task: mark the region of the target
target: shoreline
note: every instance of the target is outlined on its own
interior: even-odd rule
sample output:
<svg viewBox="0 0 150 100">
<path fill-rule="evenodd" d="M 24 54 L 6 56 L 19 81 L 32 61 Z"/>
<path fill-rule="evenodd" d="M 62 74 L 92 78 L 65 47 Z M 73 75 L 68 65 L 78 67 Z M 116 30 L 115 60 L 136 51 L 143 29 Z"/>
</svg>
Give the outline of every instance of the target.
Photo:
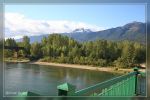
<svg viewBox="0 0 150 100">
<path fill-rule="evenodd" d="M 102 67 L 98 66 L 86 65 L 72 64 L 58 63 L 47 62 L 35 61 L 31 61 L 26 59 L 16 60 L 6 60 L 5 58 L 4 62 L 8 62 L 13 63 L 11 62 L 18 63 L 26 63 L 30 64 L 43 65 L 47 65 L 48 67 L 53 66 L 60 67 L 65 68 L 63 67 L 68 68 L 72 68 L 79 69 L 88 70 L 101 71 L 115 73 L 125 74 L 126 73 L 133 72 L 133 68 L 126 68 L 128 69 L 123 68 L 109 67 L 111 66 L 107 67 Z M 145 72 L 147 70 L 145 69 L 140 69 L 141 72 Z"/>
<path fill-rule="evenodd" d="M 55 63 L 45 62 L 36 61 L 32 62 L 29 62 L 29 64 L 44 65 L 54 66 L 59 67 L 71 68 L 82 69 L 90 70 L 99 71 L 111 72 L 120 73 L 128 73 L 133 71 L 133 69 L 126 69 L 118 68 L 118 70 L 115 69 L 117 68 L 111 67 L 96 67 L 88 65 L 84 65 L 70 64 L 65 64 Z"/>
<path fill-rule="evenodd" d="M 25 63 L 30 62 L 30 60 L 26 58 L 14 58 L 16 59 L 12 58 L 6 58 L 5 57 L 4 62 L 8 62 L 21 63 Z"/>
<path fill-rule="evenodd" d="M 29 60 L 4 60 L 4 62 L 8 62 L 21 63 L 27 63 L 31 61 Z"/>
</svg>

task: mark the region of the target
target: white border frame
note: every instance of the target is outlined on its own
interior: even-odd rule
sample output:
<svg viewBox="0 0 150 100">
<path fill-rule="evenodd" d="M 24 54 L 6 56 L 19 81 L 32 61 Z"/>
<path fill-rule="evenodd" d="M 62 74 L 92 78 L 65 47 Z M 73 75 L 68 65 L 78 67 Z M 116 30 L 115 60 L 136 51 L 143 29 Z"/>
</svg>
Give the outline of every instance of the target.
<svg viewBox="0 0 150 100">
<path fill-rule="evenodd" d="M 78 97 L 76 98 L 81 97 L 90 97 L 94 98 L 92 97 L 96 98 L 94 97 L 105 98 L 119 97 L 123 97 L 127 98 L 132 97 L 130 98 L 137 97 L 147 97 L 148 91 L 147 86 L 148 88 L 147 84 L 148 80 L 148 73 L 147 68 L 148 70 L 147 65 L 147 3 L 61 3 L 63 4 L 59 3 L 61 4 L 57 3 L 4 3 L 2 4 L 3 6 L 3 12 L 4 16 L 3 14 L 3 19 L 5 19 L 5 7 L 7 5 L 120 5 L 118 4 L 123 5 L 145 5 L 145 20 L 146 28 L 145 26 L 146 30 L 146 96 L 102 96 L 104 97 L 96 96 L 28 96 L 30 97 L 22 96 L 5 96 L 4 94 L 5 90 L 4 86 L 5 88 L 5 79 L 4 74 L 5 76 L 5 71 L 4 60 L 3 63 L 3 97 L 13 97 L 18 98 L 22 97 L 26 98 L 39 97 L 60 97 L 58 98 L 67 97 L 67 98 L 74 97 Z M 4 39 L 5 35 L 5 28 L 4 30 L 5 26 L 5 20 L 3 22 L 3 39 L 4 37 L 3 42 L 3 49 L 4 47 L 4 43 L 5 37 Z M 3 50 L 3 61 L 4 59 L 4 48 Z"/>
</svg>

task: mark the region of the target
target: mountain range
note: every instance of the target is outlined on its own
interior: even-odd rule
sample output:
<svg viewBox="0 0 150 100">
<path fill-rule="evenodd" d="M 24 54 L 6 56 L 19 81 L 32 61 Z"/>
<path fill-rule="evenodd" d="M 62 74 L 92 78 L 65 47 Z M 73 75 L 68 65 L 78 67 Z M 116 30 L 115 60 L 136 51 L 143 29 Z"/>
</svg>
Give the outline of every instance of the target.
<svg viewBox="0 0 150 100">
<path fill-rule="evenodd" d="M 126 24 L 127 25 L 117 27 L 104 30 L 100 31 L 94 32 L 89 29 L 79 28 L 81 29 L 76 29 L 73 31 L 69 33 L 59 33 L 61 34 L 72 38 L 80 42 L 89 41 L 93 41 L 97 39 L 101 39 L 114 41 L 127 40 L 134 41 L 138 42 L 143 43 L 145 44 L 146 40 L 146 24 L 142 22 L 133 22 Z M 45 35 L 34 36 L 30 36 L 30 41 L 31 43 L 36 42 L 40 42 L 43 37 L 46 37 L 51 34 L 43 34 Z M 22 39 L 21 37 L 21 39 L 17 39 L 18 42 L 23 40 Z"/>
</svg>

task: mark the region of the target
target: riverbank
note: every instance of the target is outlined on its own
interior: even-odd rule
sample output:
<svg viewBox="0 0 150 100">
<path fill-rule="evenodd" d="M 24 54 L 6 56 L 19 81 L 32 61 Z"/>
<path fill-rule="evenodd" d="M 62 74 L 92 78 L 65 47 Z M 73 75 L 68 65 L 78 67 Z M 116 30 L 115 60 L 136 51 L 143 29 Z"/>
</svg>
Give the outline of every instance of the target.
<svg viewBox="0 0 150 100">
<path fill-rule="evenodd" d="M 47 62 L 35 61 L 30 61 L 29 59 L 25 58 L 20 58 L 16 59 L 12 58 L 14 59 L 10 58 L 4 59 L 5 62 L 9 62 L 22 63 L 36 64 L 39 65 L 46 65 L 60 67 L 72 68 L 83 69 L 89 70 L 102 71 L 116 73 L 128 73 L 133 71 L 133 69 L 131 68 L 124 69 L 122 68 L 106 67 L 95 66 L 85 65 L 72 64 L 68 64 L 56 63 Z M 140 71 L 145 72 L 146 69 L 140 69 Z"/>
<path fill-rule="evenodd" d="M 18 62 L 22 63 L 26 63 L 31 61 L 30 60 L 26 58 L 15 58 L 17 59 L 11 58 L 5 58 L 4 61 L 7 62 L 13 62 L 20 63 Z"/>
<path fill-rule="evenodd" d="M 84 69 L 88 70 L 103 71 L 109 72 L 122 73 L 128 73 L 133 71 L 133 69 L 124 69 L 120 68 L 108 67 L 96 67 L 87 65 L 83 65 L 71 64 L 66 64 L 54 63 L 44 62 L 37 61 L 33 62 L 29 62 L 29 64 L 34 64 L 43 65 L 47 65 L 61 67 L 73 68 Z"/>
</svg>

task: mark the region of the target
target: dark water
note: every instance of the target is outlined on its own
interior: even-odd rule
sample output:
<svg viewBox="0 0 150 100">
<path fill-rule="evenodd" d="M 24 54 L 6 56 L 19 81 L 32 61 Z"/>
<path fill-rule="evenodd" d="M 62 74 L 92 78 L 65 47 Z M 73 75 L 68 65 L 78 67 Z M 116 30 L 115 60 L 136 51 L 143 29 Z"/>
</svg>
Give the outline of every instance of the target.
<svg viewBox="0 0 150 100">
<path fill-rule="evenodd" d="M 52 66 L 34 65 L 29 64 L 25 63 L 5 63 L 5 93 L 3 93 L 7 96 L 10 96 L 15 95 L 19 92 L 25 91 L 29 91 L 40 94 L 40 95 L 53 96 L 57 96 L 57 86 L 65 82 L 68 82 L 76 86 L 76 90 L 78 90 L 103 81 L 110 79 L 119 75 L 120 74 L 104 72 L 96 71 L 85 70 L 69 68 L 64 68 Z"/>
</svg>

